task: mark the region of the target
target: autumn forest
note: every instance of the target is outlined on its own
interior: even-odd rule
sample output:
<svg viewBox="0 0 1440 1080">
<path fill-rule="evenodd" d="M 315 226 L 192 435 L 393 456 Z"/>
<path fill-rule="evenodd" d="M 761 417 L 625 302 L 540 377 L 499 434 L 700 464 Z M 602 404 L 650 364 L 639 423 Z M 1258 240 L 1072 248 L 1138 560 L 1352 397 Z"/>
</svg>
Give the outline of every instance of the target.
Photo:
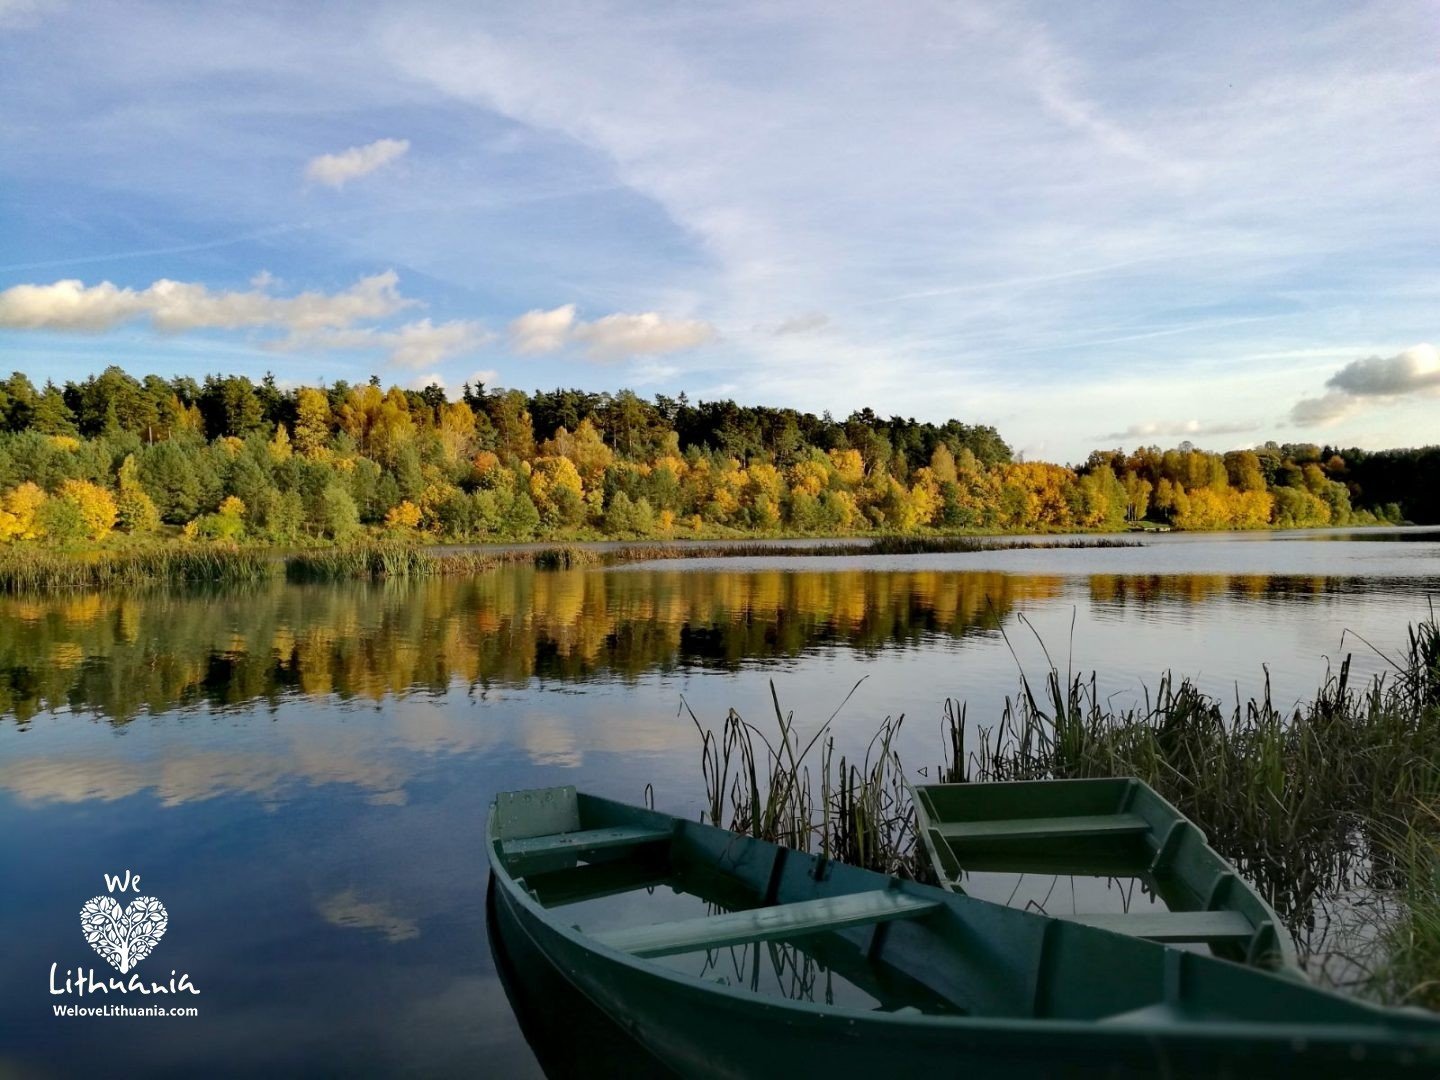
<svg viewBox="0 0 1440 1080">
<path fill-rule="evenodd" d="M 0 383 L 0 542 L 81 547 L 169 535 L 185 540 L 291 544 L 348 542 L 370 534 L 439 541 L 607 536 L 658 537 L 895 532 L 1047 532 L 1155 527 L 1206 530 L 1440 521 L 1440 449 L 1367 451 L 1274 442 L 1220 454 L 1191 447 L 1098 451 L 1076 466 L 1021 460 L 993 427 L 879 416 L 865 408 L 842 420 L 790 410 L 619 392 L 489 390 L 468 384 L 454 400 L 438 385 L 412 390 L 369 384 L 282 388 L 272 379 L 134 377 L 115 366 L 84 381 L 38 387 L 20 372 Z"/>
</svg>

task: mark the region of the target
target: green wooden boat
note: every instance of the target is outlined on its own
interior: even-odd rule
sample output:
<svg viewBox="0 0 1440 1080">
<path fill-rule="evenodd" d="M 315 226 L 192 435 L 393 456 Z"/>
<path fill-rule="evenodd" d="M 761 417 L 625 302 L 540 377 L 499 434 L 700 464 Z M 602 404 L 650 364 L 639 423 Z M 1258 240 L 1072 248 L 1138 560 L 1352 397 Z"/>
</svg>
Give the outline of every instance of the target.
<svg viewBox="0 0 1440 1080">
<path fill-rule="evenodd" d="M 1203 945 L 1226 959 L 1300 974 L 1293 942 L 1273 909 L 1208 843 L 1204 832 L 1144 782 L 1133 778 L 918 785 L 911 787 L 919 831 L 942 886 L 959 893 L 966 873 L 1031 874 L 1132 879 L 1140 883 L 1142 904 L 1134 911 L 1054 912 L 1073 921 L 1166 943 Z"/>
<path fill-rule="evenodd" d="M 751 1077 L 814 1073 L 992 1077 L 1440 1076 L 1440 1021 L 1425 1015 L 1379 1009 L 1268 971 L 851 867 L 701 824 L 575 792 L 567 787 L 501 794 L 492 807 L 487 833 L 496 929 L 518 955 L 540 959 L 664 1067 L 687 1077 Z M 738 952 L 756 964 L 761 954 L 805 959 L 804 971 L 824 975 L 776 992 L 740 976 L 750 968 L 728 960 Z M 662 908 L 682 902 L 693 906 L 689 918 L 662 918 Z"/>
</svg>

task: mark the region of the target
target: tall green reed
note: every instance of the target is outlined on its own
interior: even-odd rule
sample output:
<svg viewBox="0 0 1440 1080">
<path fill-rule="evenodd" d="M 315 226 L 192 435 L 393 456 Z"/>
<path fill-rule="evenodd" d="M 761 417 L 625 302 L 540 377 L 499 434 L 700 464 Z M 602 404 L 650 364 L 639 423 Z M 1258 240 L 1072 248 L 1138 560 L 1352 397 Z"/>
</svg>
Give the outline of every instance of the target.
<svg viewBox="0 0 1440 1080">
<path fill-rule="evenodd" d="M 701 767 L 706 790 L 706 819 L 735 832 L 872 869 L 914 875 L 920 864 L 914 836 L 914 815 L 893 747 L 904 717 L 884 720 L 859 763 L 837 754 L 830 726 L 858 687 L 853 687 L 829 719 L 806 740 L 797 731 L 793 712 L 782 710 L 773 681 L 770 686 L 777 728 L 772 738 L 731 709 L 717 731 L 704 726 L 682 698 L 682 706 L 701 736 Z M 810 762 L 818 748 L 819 792 L 817 797 Z"/>
</svg>

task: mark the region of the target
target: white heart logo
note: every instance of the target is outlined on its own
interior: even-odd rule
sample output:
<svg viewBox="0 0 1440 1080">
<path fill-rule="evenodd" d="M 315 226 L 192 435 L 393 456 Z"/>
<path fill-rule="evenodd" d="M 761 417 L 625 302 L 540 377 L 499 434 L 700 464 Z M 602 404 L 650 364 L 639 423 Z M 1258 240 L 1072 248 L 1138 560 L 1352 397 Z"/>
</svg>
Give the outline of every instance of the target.
<svg viewBox="0 0 1440 1080">
<path fill-rule="evenodd" d="M 163 904 L 154 896 L 137 896 L 124 910 L 112 896 L 96 896 L 85 903 L 81 911 L 81 921 L 86 940 L 106 960 L 124 974 L 131 970 L 152 951 L 166 931 L 168 924 L 168 914 Z"/>
</svg>

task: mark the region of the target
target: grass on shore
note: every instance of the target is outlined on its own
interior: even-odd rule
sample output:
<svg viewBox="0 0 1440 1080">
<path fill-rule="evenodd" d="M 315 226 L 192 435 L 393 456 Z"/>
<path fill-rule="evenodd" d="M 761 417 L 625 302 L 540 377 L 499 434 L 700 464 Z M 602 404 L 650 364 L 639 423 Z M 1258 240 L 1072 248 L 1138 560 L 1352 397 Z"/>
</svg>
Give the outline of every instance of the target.
<svg viewBox="0 0 1440 1080">
<path fill-rule="evenodd" d="M 1385 929 L 1377 941 L 1380 958 L 1369 981 L 1369 989 L 1381 1000 L 1440 1012 L 1440 812 L 1432 805 L 1428 809 L 1423 827 L 1413 827 L 1392 839 L 1385 849 L 1398 869 L 1399 915 Z"/>
<path fill-rule="evenodd" d="M 400 541 L 373 541 L 288 552 L 259 546 L 178 543 L 129 548 L 60 550 L 23 546 L 0 552 L 0 593 L 22 593 L 81 588 L 131 587 L 170 583 L 253 583 L 279 574 L 298 582 L 393 578 L 399 579 L 483 573 L 503 565 L 530 564 L 543 571 L 672 559 L 795 556 L 899 555 L 1000 550 L 1027 547 L 1130 547 L 1135 542 L 1111 539 L 1023 542 L 965 538 L 882 537 L 875 540 L 790 545 L 760 542 L 673 542 L 635 543 L 607 549 L 573 544 L 542 547 L 479 547 L 433 548 Z"/>
<path fill-rule="evenodd" d="M 140 586 L 157 582 L 237 584 L 265 580 L 274 572 L 274 559 L 265 552 L 254 549 L 220 546 L 185 546 L 177 545 L 129 549 L 70 551 L 26 547 L 13 549 L 0 556 L 0 592 L 21 593 L 80 588 L 85 589 Z"/>
<path fill-rule="evenodd" d="M 829 728 L 855 687 L 821 728 L 802 744 L 792 713 L 782 710 L 772 681 L 776 728 L 774 740 L 730 709 L 718 732 L 703 726 L 682 697 L 682 706 L 699 732 L 707 808 L 701 818 L 739 833 L 870 869 L 916 877 L 923 864 L 914 836 L 914 815 L 892 745 L 905 718 L 885 719 L 858 764 L 836 754 Z M 811 753 L 819 749 L 820 792 L 817 799 L 810 773 Z"/>
</svg>

